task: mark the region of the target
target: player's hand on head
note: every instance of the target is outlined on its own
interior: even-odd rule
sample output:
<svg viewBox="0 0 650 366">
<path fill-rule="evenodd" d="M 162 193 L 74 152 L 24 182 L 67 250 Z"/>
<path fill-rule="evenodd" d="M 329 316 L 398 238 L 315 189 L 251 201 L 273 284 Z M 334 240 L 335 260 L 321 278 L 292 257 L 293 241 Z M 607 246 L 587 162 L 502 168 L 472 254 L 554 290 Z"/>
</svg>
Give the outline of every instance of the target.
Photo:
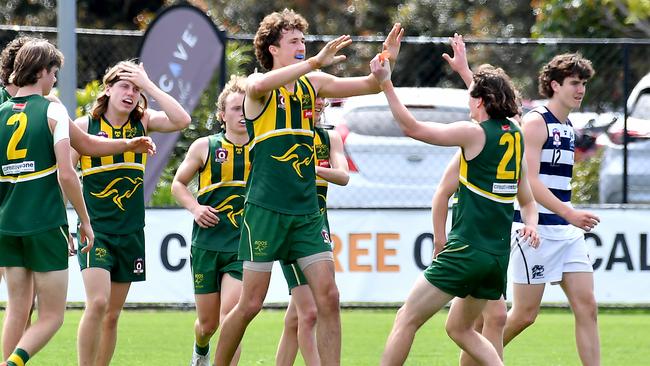
<svg viewBox="0 0 650 366">
<path fill-rule="evenodd" d="M 352 43 L 352 41 L 349 35 L 342 35 L 331 41 L 326 44 L 320 51 L 317 55 L 312 58 L 317 68 L 328 66 L 345 60 L 347 56 L 343 55 L 337 55 L 338 52 Z"/>
<path fill-rule="evenodd" d="M 394 63 L 395 62 L 400 51 L 401 43 L 404 33 L 404 28 L 402 28 L 400 23 L 395 23 L 392 28 L 382 46 L 382 51 L 388 51 L 390 55 L 390 61 Z"/>
<path fill-rule="evenodd" d="M 381 58 L 381 54 L 377 54 L 370 62 L 370 68 L 373 75 L 380 84 L 385 81 L 391 79 L 391 75 L 390 62 L 386 62 L 386 60 L 382 61 Z"/>
<path fill-rule="evenodd" d="M 94 233 L 92 228 L 89 222 L 87 223 L 81 222 L 78 229 L 78 239 L 80 240 L 79 245 L 81 249 L 82 253 L 88 253 L 92 248 L 94 244 Z M 83 243 L 83 248 L 82 246 Z"/>
<path fill-rule="evenodd" d="M 577 210 L 573 210 L 571 214 L 567 219 L 571 224 L 588 232 L 592 230 L 600 221 L 599 217 L 587 211 Z"/>
<path fill-rule="evenodd" d="M 143 62 L 137 66 L 126 64 L 127 65 L 122 65 L 120 70 L 118 73 L 118 77 L 131 82 L 142 89 L 150 80 L 144 68 Z"/>
<path fill-rule="evenodd" d="M 454 36 L 449 38 L 449 41 L 452 48 L 453 53 L 453 57 L 446 53 L 443 53 L 442 57 L 446 60 L 452 69 L 457 72 L 466 68 L 469 68 L 466 55 L 466 48 L 462 36 L 455 32 Z"/>
<path fill-rule="evenodd" d="M 146 153 L 150 155 L 155 155 L 156 151 L 156 146 L 151 137 L 147 136 L 141 136 L 127 140 L 128 150 L 138 153 Z"/>
<path fill-rule="evenodd" d="M 218 224 L 220 220 L 217 215 L 219 211 L 214 208 L 210 206 L 204 205 L 199 205 L 192 210 L 195 222 L 202 228 L 207 228 L 212 227 Z"/>
</svg>

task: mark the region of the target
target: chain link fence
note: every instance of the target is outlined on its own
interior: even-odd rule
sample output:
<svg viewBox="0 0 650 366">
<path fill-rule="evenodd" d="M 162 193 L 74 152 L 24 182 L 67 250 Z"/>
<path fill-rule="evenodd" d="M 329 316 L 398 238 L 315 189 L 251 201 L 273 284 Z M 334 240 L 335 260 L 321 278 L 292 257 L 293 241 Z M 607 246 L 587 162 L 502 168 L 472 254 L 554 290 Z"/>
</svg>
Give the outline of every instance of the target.
<svg viewBox="0 0 650 366">
<path fill-rule="evenodd" d="M 510 75 L 520 90 L 526 106 L 534 106 L 540 97 L 537 92 L 537 74 L 541 67 L 556 54 L 567 52 L 579 52 L 593 63 L 597 75 L 587 85 L 587 93 L 580 112 L 572 115 L 578 131 L 577 149 L 585 158 L 576 168 L 574 200 L 579 203 L 601 203 L 650 202 L 650 106 L 628 111 L 625 106 L 625 97 L 639 80 L 650 71 L 647 61 L 650 57 L 650 40 L 612 39 L 466 39 L 469 62 L 474 67 L 485 62 L 501 67 Z M 347 116 L 342 113 L 357 103 L 351 99 L 342 102 L 343 106 L 329 109 L 327 123 L 336 125 L 345 138 L 344 144 L 353 168 L 351 182 L 347 188 L 332 188 L 329 202 L 334 207 L 428 207 L 437 182 L 455 149 L 426 147 L 402 137 L 390 127 L 392 122 L 386 108 L 378 106 L 379 100 L 360 102 L 360 108 Z M 452 72 L 440 55 L 451 51 L 447 37 L 405 37 L 393 78 L 395 86 L 402 87 L 464 88 L 462 80 Z M 79 89 L 94 80 L 100 80 L 107 68 L 121 60 L 137 57 L 143 33 L 138 31 L 111 31 L 82 29 L 77 33 L 77 77 Z M 367 75 L 369 60 L 380 50 L 383 37 L 353 37 L 353 44 L 344 51 L 348 60 L 323 70 L 339 76 Z M 430 115 L 431 109 L 440 109 L 455 118 L 467 114 L 454 90 L 421 89 L 415 98 L 424 111 L 423 119 L 448 118 Z M 5 27 L 0 27 L 0 43 L 2 47 L 18 35 L 44 37 L 56 43 L 56 28 Z M 307 36 L 307 54 L 315 54 L 332 36 Z M 228 40 L 244 44 L 252 42 L 252 35 L 230 35 Z M 628 119 L 629 138 L 623 138 L 623 122 L 627 112 L 633 117 Z M 258 66 L 254 62 L 241 67 L 249 74 Z M 206 121 L 193 121 L 202 124 Z"/>
</svg>

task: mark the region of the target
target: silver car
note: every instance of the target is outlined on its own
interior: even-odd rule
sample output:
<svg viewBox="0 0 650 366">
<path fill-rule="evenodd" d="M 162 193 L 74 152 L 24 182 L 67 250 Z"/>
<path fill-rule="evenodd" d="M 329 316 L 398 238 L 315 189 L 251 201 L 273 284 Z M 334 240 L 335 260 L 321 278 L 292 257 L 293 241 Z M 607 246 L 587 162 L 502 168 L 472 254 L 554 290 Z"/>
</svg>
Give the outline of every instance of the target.
<svg viewBox="0 0 650 366">
<path fill-rule="evenodd" d="M 646 74 L 639 82 L 631 92 L 627 102 L 629 114 L 628 119 L 628 192 L 627 197 L 629 203 L 650 203 L 650 74 Z M 607 135 L 601 135 L 597 142 L 604 147 L 604 151 L 600 171 L 599 191 L 600 203 L 622 203 L 623 197 L 623 118 L 621 118 L 608 129 Z"/>
<path fill-rule="evenodd" d="M 404 136 L 394 120 L 384 95 L 380 94 L 348 98 L 342 106 L 340 114 L 342 121 L 327 121 L 336 123 L 336 128 L 343 138 L 344 146 L 350 169 L 350 180 L 348 185 L 343 187 L 331 185 L 328 195 L 328 207 L 337 208 L 415 208 L 430 207 L 433 194 L 448 163 L 458 148 L 434 146 Z M 396 88 L 398 96 L 417 120 L 447 123 L 469 119 L 468 92 L 464 89 L 438 88 Z"/>
</svg>

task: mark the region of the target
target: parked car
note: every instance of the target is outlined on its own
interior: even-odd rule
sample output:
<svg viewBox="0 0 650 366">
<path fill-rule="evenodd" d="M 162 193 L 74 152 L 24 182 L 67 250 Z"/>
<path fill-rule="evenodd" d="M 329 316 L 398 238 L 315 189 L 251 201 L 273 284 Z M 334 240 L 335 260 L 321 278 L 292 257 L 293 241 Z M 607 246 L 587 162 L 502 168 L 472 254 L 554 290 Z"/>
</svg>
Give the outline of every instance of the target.
<svg viewBox="0 0 650 366">
<path fill-rule="evenodd" d="M 448 163 L 459 148 L 434 146 L 404 136 L 393 117 L 384 95 L 379 94 L 348 98 L 343 104 L 340 115 L 341 121 L 334 121 L 330 118 L 327 123 L 335 124 L 337 131 L 341 134 L 350 169 L 350 183 L 343 187 L 331 185 L 328 195 L 328 207 L 347 208 L 413 208 L 430 207 L 433 194 Z M 447 123 L 469 119 L 468 92 L 464 89 L 438 88 L 396 88 L 397 94 L 417 120 Z"/>
<path fill-rule="evenodd" d="M 629 114 L 627 122 L 628 134 L 628 165 L 627 172 L 628 176 L 627 197 L 629 203 L 650 203 L 650 73 L 641 79 L 631 92 L 627 102 Z M 598 144 L 605 146 L 600 171 L 599 191 L 600 203 L 622 203 L 623 197 L 623 133 L 624 119 L 620 118 L 608 129 L 607 134 L 601 135 L 598 139 Z"/>
</svg>

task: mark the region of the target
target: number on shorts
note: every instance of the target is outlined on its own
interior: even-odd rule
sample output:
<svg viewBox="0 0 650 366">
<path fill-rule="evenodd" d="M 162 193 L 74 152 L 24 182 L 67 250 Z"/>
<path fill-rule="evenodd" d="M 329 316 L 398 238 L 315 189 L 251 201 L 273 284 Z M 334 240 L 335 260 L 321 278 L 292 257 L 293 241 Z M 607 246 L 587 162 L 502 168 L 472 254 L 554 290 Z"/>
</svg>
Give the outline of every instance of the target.
<svg viewBox="0 0 650 366">
<path fill-rule="evenodd" d="M 521 137 L 520 132 L 514 132 L 514 134 L 510 133 L 505 133 L 500 137 L 499 145 L 507 145 L 506 150 L 498 166 L 496 178 L 508 180 L 515 179 L 519 179 L 520 171 L 520 166 L 517 162 L 521 161 Z M 514 155 L 516 155 L 515 171 L 507 170 L 507 167 Z"/>
<path fill-rule="evenodd" d="M 18 122 L 18 126 L 12 135 L 8 143 L 7 150 L 7 158 L 10 160 L 21 159 L 26 157 L 27 153 L 27 149 L 17 149 L 18 144 L 23 137 L 26 130 L 27 124 L 27 116 L 24 112 L 20 112 L 11 116 L 7 121 L 7 125 L 11 126 Z"/>
</svg>

